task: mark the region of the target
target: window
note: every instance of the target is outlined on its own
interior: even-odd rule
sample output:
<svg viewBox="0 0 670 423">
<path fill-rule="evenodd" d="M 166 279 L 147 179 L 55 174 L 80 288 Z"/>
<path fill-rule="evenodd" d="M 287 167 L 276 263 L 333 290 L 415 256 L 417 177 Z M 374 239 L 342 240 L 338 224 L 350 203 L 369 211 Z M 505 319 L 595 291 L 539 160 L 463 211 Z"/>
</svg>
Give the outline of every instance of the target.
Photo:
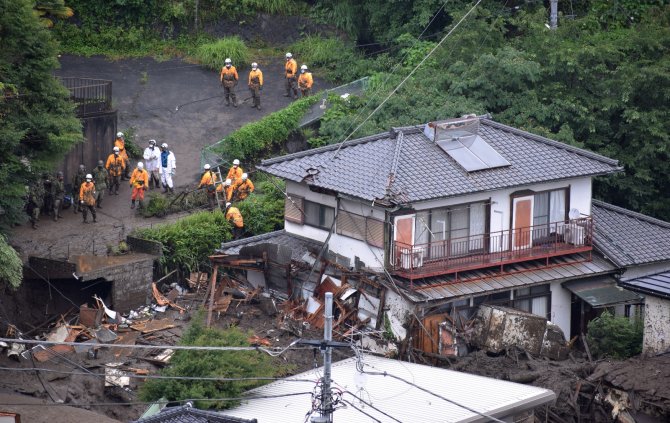
<svg viewBox="0 0 670 423">
<path fill-rule="evenodd" d="M 303 200 L 304 210 L 304 224 L 317 227 L 322 229 L 329 230 L 333 223 L 335 215 L 335 208 L 312 202 L 307 200 Z"/>
<path fill-rule="evenodd" d="M 550 286 L 548 284 L 525 288 L 514 290 L 514 308 L 534 314 L 550 319 L 550 301 L 551 295 L 550 290 Z"/>
<path fill-rule="evenodd" d="M 339 210 L 337 216 L 337 223 L 336 227 L 337 233 L 343 235 L 366 242 L 369 244 L 380 248 L 383 247 L 384 233 L 384 225 L 383 221 L 351 213 L 343 210 Z"/>
<path fill-rule="evenodd" d="M 424 254 L 431 258 L 465 255 L 474 252 L 486 250 L 485 237 L 488 208 L 486 203 L 481 202 L 419 212 L 416 214 L 415 225 L 415 246 L 420 246 L 424 248 Z"/>
<path fill-rule="evenodd" d="M 303 198 L 301 197 L 295 196 L 289 193 L 285 199 L 285 220 L 289 221 L 294 223 L 303 224 L 304 220 L 303 209 Z"/>
<path fill-rule="evenodd" d="M 539 193 L 534 195 L 533 216 L 533 240 L 535 241 L 552 235 L 558 233 L 563 233 L 563 222 L 565 221 L 567 209 L 566 199 L 567 189 L 560 189 L 558 190 L 550 191 Z"/>
</svg>

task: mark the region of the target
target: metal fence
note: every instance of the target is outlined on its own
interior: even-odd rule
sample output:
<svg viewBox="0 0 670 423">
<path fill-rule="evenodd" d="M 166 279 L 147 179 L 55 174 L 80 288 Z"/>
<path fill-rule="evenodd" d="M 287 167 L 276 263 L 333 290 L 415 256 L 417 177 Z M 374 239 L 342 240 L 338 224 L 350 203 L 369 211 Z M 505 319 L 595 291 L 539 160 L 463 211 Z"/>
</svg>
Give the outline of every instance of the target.
<svg viewBox="0 0 670 423">
<path fill-rule="evenodd" d="M 77 106 L 76 111 L 78 118 L 89 115 L 112 110 L 112 81 L 106 80 L 86 78 L 68 77 L 59 77 L 60 82 L 70 91 L 70 98 Z"/>
<path fill-rule="evenodd" d="M 326 100 L 330 94 L 336 94 L 341 96 L 348 95 L 360 95 L 367 89 L 369 82 L 369 77 L 365 77 L 331 89 L 315 94 L 321 96 L 321 100 L 312 106 L 305 114 L 299 123 L 299 127 L 303 127 L 311 124 L 319 120 L 329 107 Z M 232 160 L 222 156 L 214 151 L 225 141 L 225 138 L 216 143 L 206 147 L 201 150 L 200 168 L 209 163 L 212 167 L 221 166 L 226 169 L 232 165 Z"/>
</svg>

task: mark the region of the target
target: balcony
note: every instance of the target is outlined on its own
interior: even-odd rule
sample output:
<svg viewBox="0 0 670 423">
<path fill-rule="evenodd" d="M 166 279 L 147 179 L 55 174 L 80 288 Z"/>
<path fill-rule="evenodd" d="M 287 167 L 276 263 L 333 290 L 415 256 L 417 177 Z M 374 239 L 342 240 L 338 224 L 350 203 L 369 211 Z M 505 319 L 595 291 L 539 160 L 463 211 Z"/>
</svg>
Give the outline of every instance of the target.
<svg viewBox="0 0 670 423">
<path fill-rule="evenodd" d="M 408 245 L 398 242 L 392 243 L 390 264 L 393 275 L 412 280 L 479 269 L 499 266 L 502 274 L 506 264 L 542 259 L 547 259 L 547 266 L 551 257 L 592 251 L 592 240 L 593 224 L 591 216 L 563 222 L 559 222 L 507 230 L 498 232 L 430 242 L 425 244 Z"/>
<path fill-rule="evenodd" d="M 112 110 L 112 81 L 87 78 L 67 77 L 60 77 L 59 80 L 70 92 L 70 99 L 75 103 L 77 116 L 82 117 Z"/>
</svg>

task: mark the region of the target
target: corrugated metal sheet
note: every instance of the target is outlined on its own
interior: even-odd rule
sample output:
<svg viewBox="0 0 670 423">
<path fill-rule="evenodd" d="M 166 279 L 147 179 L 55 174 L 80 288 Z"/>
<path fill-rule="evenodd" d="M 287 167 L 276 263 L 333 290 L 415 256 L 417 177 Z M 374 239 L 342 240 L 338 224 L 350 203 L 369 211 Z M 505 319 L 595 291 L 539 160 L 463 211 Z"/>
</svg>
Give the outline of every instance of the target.
<svg viewBox="0 0 670 423">
<path fill-rule="evenodd" d="M 670 271 L 646 276 L 620 282 L 620 285 L 631 290 L 658 297 L 670 298 Z"/>
<path fill-rule="evenodd" d="M 612 277 L 602 277 L 593 279 L 570 281 L 562 284 L 563 287 L 569 290 L 595 308 L 604 307 L 617 304 L 630 303 L 641 303 L 644 299 L 634 292 L 625 289 L 616 285 L 616 280 Z"/>
<path fill-rule="evenodd" d="M 333 363 L 332 369 L 333 387 L 345 391 L 342 398 L 376 419 L 372 419 L 351 406 L 335 409 L 333 417 L 334 422 L 365 423 L 378 420 L 385 423 L 399 420 L 407 423 L 424 422 L 438 423 L 445 422 L 484 422 L 489 420 L 477 414 L 425 392 L 402 381 L 381 375 L 359 374 L 356 368 L 356 358 Z M 385 372 L 411 382 L 452 401 L 478 411 L 500 418 L 506 417 L 513 407 L 516 413 L 553 401 L 557 396 L 550 390 L 438 368 L 377 357 L 364 356 L 365 372 Z M 247 418 L 256 417 L 259 423 L 292 423 L 306 421 L 305 417 L 312 409 L 312 396 L 308 395 L 274 398 L 259 398 L 264 396 L 288 394 L 313 391 L 316 381 L 323 375 L 323 367 L 251 390 L 247 395 L 249 399 L 241 406 L 225 411 L 226 415 Z M 315 382 L 291 382 L 292 379 L 311 380 Z M 363 404 L 355 396 L 362 398 L 374 407 Z M 375 407 L 388 415 L 381 414 Z"/>
<path fill-rule="evenodd" d="M 407 295 L 416 302 L 434 301 L 447 299 L 451 300 L 465 296 L 487 294 L 539 284 L 587 277 L 611 273 L 616 270 L 615 266 L 599 256 L 593 255 L 592 261 L 577 261 L 586 258 L 581 256 L 559 257 L 552 259 L 552 267 L 538 268 L 537 263 L 523 262 L 506 267 L 506 274 L 500 275 L 492 270 L 481 270 L 459 273 L 459 280 L 467 280 L 464 282 L 457 282 L 454 275 L 426 279 L 420 283 L 414 282 L 415 290 L 407 290 Z M 408 286 L 408 282 L 400 281 L 399 285 Z"/>
</svg>

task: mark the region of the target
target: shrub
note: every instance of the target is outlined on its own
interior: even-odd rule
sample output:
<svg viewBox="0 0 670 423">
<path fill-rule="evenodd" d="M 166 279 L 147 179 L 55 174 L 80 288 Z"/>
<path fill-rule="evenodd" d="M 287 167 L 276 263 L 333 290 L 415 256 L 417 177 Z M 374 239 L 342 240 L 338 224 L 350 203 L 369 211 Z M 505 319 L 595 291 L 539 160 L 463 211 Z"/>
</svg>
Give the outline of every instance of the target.
<svg viewBox="0 0 670 423">
<path fill-rule="evenodd" d="M 322 73 L 322 77 L 335 82 L 349 82 L 366 75 L 368 70 L 368 66 L 364 58 L 356 51 L 354 47 L 337 38 L 332 37 L 326 38 L 318 36 L 308 35 L 290 46 L 290 50 L 294 53 L 299 65 L 303 64 L 307 64 L 310 69 L 317 69 Z"/>
<path fill-rule="evenodd" d="M 205 191 L 203 190 L 191 191 L 178 201 L 172 202 L 173 198 L 167 197 L 158 193 L 153 192 L 148 195 L 148 200 L 145 208 L 140 211 L 143 217 L 163 217 L 171 213 L 174 213 L 191 210 L 202 207 L 208 203 Z"/>
<path fill-rule="evenodd" d="M 263 352 L 249 351 L 196 351 L 178 350 L 171 359 L 170 366 L 161 372 L 162 376 L 214 377 L 229 378 L 273 377 L 278 375 L 281 368 L 273 365 L 271 357 Z M 163 397 L 171 401 L 199 398 L 237 398 L 245 391 L 264 384 L 264 382 L 252 380 L 238 381 L 186 380 L 153 379 L 148 381 L 141 387 L 140 396 L 144 401 L 153 401 Z M 199 346 L 231 346 L 240 347 L 249 346 L 248 335 L 235 327 L 224 330 L 205 328 L 203 324 L 203 313 L 199 313 L 181 340 L 180 345 Z M 237 405 L 240 401 L 196 401 L 197 408 L 230 408 Z"/>
<path fill-rule="evenodd" d="M 165 273 L 170 269 L 178 269 L 184 272 L 190 272 L 198 269 L 199 264 L 205 261 L 210 254 L 223 242 L 231 239 L 230 227 L 222 211 L 216 210 L 212 212 L 199 212 L 183 218 L 173 223 L 161 225 L 151 228 L 140 228 L 135 230 L 132 235 L 141 238 L 157 241 L 163 243 L 163 256 L 159 259 Z"/>
<path fill-rule="evenodd" d="M 643 325 L 641 320 L 637 319 L 633 322 L 628 318 L 620 316 L 615 316 L 607 310 L 597 318 L 589 322 L 587 340 L 591 353 L 597 357 L 610 357 L 618 359 L 624 359 L 641 353 L 643 332 Z"/>
<path fill-rule="evenodd" d="M 22 268 L 23 264 L 17 252 L 7 243 L 4 235 L 0 235 L 0 260 L 3 264 L 0 268 L 0 284 L 6 284 L 13 288 L 18 288 L 22 281 Z"/>
<path fill-rule="evenodd" d="M 250 54 L 249 49 L 239 37 L 235 36 L 233 37 L 225 37 L 213 42 L 200 45 L 195 51 L 194 57 L 203 65 L 212 69 L 219 70 L 223 65 L 226 58 L 230 58 L 235 66 L 239 69 L 250 64 L 249 58 Z"/>
<path fill-rule="evenodd" d="M 257 173 L 258 177 L 254 184 L 256 188 L 255 192 L 237 205 L 240 211 L 243 216 L 246 230 L 250 235 L 257 235 L 281 229 L 284 222 L 284 197 L 282 191 L 284 183 L 280 179 Z"/>
</svg>

